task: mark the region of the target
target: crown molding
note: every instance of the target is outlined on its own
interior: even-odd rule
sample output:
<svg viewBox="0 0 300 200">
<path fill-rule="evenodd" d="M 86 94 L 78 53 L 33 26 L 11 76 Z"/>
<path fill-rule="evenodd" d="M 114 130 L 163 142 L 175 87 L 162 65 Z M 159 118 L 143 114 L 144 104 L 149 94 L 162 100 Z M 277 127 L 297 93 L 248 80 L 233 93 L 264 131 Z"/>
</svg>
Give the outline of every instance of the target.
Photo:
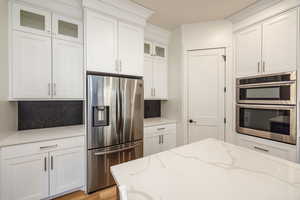
<svg viewBox="0 0 300 200">
<path fill-rule="evenodd" d="M 225 18 L 226 19 L 230 21 L 234 24 L 242 21 L 248 18 L 249 17 L 254 15 L 262 11 L 267 8 L 271 7 L 280 2 L 284 0 L 260 0 L 253 4 L 252 4 L 249 6 Z"/>
<path fill-rule="evenodd" d="M 167 30 L 152 24 L 150 24 L 148 23 L 145 28 L 145 39 L 147 40 L 151 40 L 164 44 L 168 44 L 169 42 L 169 37 L 170 39 L 171 32 Z"/>
</svg>

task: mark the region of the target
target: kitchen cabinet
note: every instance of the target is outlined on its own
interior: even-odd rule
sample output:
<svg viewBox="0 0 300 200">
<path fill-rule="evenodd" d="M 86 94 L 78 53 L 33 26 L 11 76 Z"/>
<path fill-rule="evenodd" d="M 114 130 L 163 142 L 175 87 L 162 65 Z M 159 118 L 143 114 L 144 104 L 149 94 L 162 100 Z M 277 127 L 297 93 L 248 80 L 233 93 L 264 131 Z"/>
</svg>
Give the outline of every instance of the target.
<svg viewBox="0 0 300 200">
<path fill-rule="evenodd" d="M 83 68 L 83 48 L 82 44 L 70 42 L 63 40 L 58 39 L 54 39 L 53 42 L 53 90 L 52 94 L 54 99 L 62 99 L 66 98 L 77 99 L 84 98 L 83 81 L 83 77 L 84 73 Z"/>
<path fill-rule="evenodd" d="M 88 10 L 85 11 L 86 18 L 86 37 L 87 45 L 86 43 L 87 55 L 87 70 L 89 71 L 128 75 L 137 76 L 143 76 L 143 52 L 144 29 L 141 27 L 120 21 L 114 18 Z"/>
<path fill-rule="evenodd" d="M 169 124 L 165 125 L 162 125 L 149 127 L 145 127 L 144 132 L 145 133 L 144 140 L 144 156 L 152 155 L 153 154 L 168 150 L 173 148 L 176 147 L 176 124 Z"/>
<path fill-rule="evenodd" d="M 298 13 L 295 9 L 279 15 L 265 21 L 257 25 L 255 25 L 237 33 L 236 36 L 236 54 L 237 76 L 244 76 L 275 73 L 281 72 L 294 71 L 296 70 L 297 62 L 297 47 L 298 27 L 297 23 L 298 19 Z"/>
<path fill-rule="evenodd" d="M 1 152 L 1 182 L 6 184 L 1 184 L 1 194 L 2 199 L 16 200 L 31 199 L 41 199 L 48 198 L 52 196 L 70 191 L 75 189 L 80 188 L 84 185 L 84 151 L 83 149 L 84 141 L 83 137 L 75 137 L 73 138 L 63 139 L 50 141 L 4 147 Z"/>
<path fill-rule="evenodd" d="M 13 45 L 13 49 L 12 76 L 12 96 L 17 99 L 22 98 L 30 99 L 33 98 L 39 98 L 44 99 L 51 98 L 51 68 L 52 64 L 51 57 L 51 38 L 43 36 L 27 33 L 17 31 L 13 31 L 13 38 L 14 40 Z"/>
<path fill-rule="evenodd" d="M 159 45 L 155 45 L 155 43 L 151 43 L 146 41 L 144 44 L 144 56 L 145 54 L 144 63 L 144 98 L 149 100 L 154 99 L 163 99 L 163 100 L 168 98 L 168 88 L 167 90 L 168 82 L 167 84 L 168 78 L 167 80 L 168 74 L 168 68 L 167 59 L 165 58 L 166 54 L 166 47 L 163 47 L 163 45 L 157 46 Z M 160 56 L 157 56 L 155 49 L 158 47 L 163 49 L 158 50 Z M 148 48 L 150 49 L 150 54 L 148 49 Z"/>
<path fill-rule="evenodd" d="M 28 6 L 16 4 L 14 4 L 13 9 L 13 29 L 16 30 L 25 32 L 30 33 L 51 37 L 51 12 L 35 8 Z"/>
<path fill-rule="evenodd" d="M 28 100 L 69 99 L 83 99 L 83 55 L 82 32 L 82 27 L 81 22 L 48 12 L 22 5 L 14 4 L 14 24 L 12 32 L 12 51 L 10 71 L 10 100 Z M 52 28 L 51 25 L 51 16 L 53 16 L 52 21 Z"/>
</svg>

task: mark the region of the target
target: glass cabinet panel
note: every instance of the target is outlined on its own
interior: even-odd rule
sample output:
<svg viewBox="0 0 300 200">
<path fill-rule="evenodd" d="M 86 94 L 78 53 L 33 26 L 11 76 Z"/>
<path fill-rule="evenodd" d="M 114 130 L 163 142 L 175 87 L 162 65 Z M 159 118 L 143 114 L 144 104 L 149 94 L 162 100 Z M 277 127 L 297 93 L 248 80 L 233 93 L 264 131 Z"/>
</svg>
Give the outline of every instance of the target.
<svg viewBox="0 0 300 200">
<path fill-rule="evenodd" d="M 72 37 L 77 38 L 78 38 L 78 31 L 79 33 L 78 29 L 79 29 L 77 24 L 70 23 L 62 20 L 58 20 L 58 34 L 59 34 Z"/>
<path fill-rule="evenodd" d="M 41 30 L 45 30 L 45 16 L 41 15 L 31 12 L 23 10 L 20 10 L 20 25 L 22 26 L 31 28 Z"/>
<path fill-rule="evenodd" d="M 164 58 L 166 57 L 165 53 L 166 55 L 165 48 L 164 47 L 156 46 L 155 48 L 156 56 Z"/>
<path fill-rule="evenodd" d="M 150 43 L 144 43 L 144 52 L 145 54 L 149 54 L 150 56 L 151 52 L 151 47 Z"/>
</svg>

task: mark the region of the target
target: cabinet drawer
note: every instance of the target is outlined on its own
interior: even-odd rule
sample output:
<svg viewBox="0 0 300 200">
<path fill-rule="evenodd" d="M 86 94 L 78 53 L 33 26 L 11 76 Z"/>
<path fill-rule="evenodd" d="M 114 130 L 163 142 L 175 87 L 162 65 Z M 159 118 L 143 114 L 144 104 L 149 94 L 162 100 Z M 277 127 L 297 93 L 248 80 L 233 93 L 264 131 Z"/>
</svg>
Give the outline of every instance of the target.
<svg viewBox="0 0 300 200">
<path fill-rule="evenodd" d="M 176 132 L 176 124 L 165 124 L 167 125 L 162 125 L 147 127 L 144 128 L 144 137 L 151 137 L 157 135 L 159 135 Z"/>
<path fill-rule="evenodd" d="M 255 142 L 243 139 L 239 139 L 239 145 L 262 153 L 274 156 L 284 159 L 292 161 L 295 161 L 296 157 L 296 152 L 292 151 L 294 150 L 285 149 L 277 147 L 270 146 L 268 145 Z"/>
<path fill-rule="evenodd" d="M 2 158 L 5 159 L 14 158 L 22 156 L 30 155 L 39 153 L 43 153 L 51 151 L 70 148 L 75 147 L 83 146 L 84 144 L 84 138 L 85 137 L 81 136 L 80 137 L 76 137 L 64 139 L 55 140 L 43 142 L 31 143 L 25 144 L 6 147 L 5 146 L 2 150 Z"/>
</svg>

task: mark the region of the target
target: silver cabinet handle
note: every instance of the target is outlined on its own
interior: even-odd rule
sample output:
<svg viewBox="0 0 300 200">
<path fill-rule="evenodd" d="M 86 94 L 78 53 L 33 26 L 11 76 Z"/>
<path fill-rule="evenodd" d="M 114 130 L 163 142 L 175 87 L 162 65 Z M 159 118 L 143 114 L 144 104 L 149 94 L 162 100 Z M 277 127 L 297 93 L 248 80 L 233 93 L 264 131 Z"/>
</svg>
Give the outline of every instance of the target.
<svg viewBox="0 0 300 200">
<path fill-rule="evenodd" d="M 44 146 L 40 147 L 40 150 L 43 150 L 53 148 L 57 148 L 58 147 L 57 143 L 56 145 L 46 146 Z"/>
<path fill-rule="evenodd" d="M 261 151 L 268 152 L 270 151 L 266 149 L 260 147 L 254 146 L 254 149 Z"/>
<path fill-rule="evenodd" d="M 94 153 L 95 156 L 105 155 L 109 154 L 116 153 L 127 150 L 133 149 L 137 147 L 139 145 L 132 145 L 134 146 L 127 147 L 120 149 L 109 151 L 103 151 Z"/>
<path fill-rule="evenodd" d="M 51 156 L 51 162 L 50 160 L 51 164 L 51 169 L 52 171 L 54 167 L 53 166 L 53 156 Z"/>
<path fill-rule="evenodd" d="M 56 83 L 53 83 L 53 95 L 56 96 Z"/>
<path fill-rule="evenodd" d="M 47 157 L 44 157 L 44 171 L 47 172 Z"/>
<path fill-rule="evenodd" d="M 260 71 L 260 62 L 258 62 L 258 74 Z"/>
<path fill-rule="evenodd" d="M 162 135 L 162 144 L 164 144 L 164 135 Z"/>
<path fill-rule="evenodd" d="M 167 128 L 157 128 L 158 131 L 165 130 Z"/>
<path fill-rule="evenodd" d="M 161 135 L 159 135 L 159 144 L 161 144 Z"/>
<path fill-rule="evenodd" d="M 48 83 L 48 96 L 51 96 L 51 85 L 52 84 Z"/>
<path fill-rule="evenodd" d="M 262 71 L 265 72 L 265 68 L 266 64 L 264 60 L 263 63 L 263 67 Z"/>
</svg>

